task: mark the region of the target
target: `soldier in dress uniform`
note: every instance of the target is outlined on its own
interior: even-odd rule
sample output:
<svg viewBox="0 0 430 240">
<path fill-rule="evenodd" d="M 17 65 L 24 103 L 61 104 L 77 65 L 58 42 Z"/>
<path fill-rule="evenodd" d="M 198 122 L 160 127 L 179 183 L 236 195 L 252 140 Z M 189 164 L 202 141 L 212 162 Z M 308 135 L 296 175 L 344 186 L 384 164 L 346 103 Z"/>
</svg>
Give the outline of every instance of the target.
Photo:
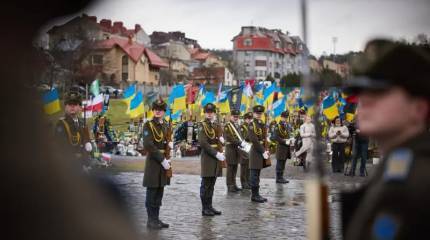
<svg viewBox="0 0 430 240">
<path fill-rule="evenodd" d="M 164 152 L 167 145 L 173 146 L 173 142 L 168 142 L 166 134 L 168 126 L 168 123 L 163 119 L 166 110 L 167 104 L 161 100 L 157 100 L 152 104 L 152 109 L 154 114 L 153 119 L 145 123 L 143 129 L 143 144 L 147 153 L 143 181 L 143 186 L 147 188 L 145 205 L 146 205 L 148 217 L 147 228 L 154 229 L 168 228 L 169 224 L 164 223 L 159 218 L 159 211 L 162 204 L 162 200 L 165 186 L 170 184 L 170 178 L 166 175 L 166 171 L 170 169 L 170 160 L 165 158 Z"/>
<path fill-rule="evenodd" d="M 240 154 L 241 158 L 240 163 L 240 178 L 242 189 L 251 189 L 250 185 L 249 184 L 250 179 L 249 160 L 249 153 L 248 153 L 241 151 Z M 243 116 L 244 120 L 244 121 L 240 127 L 240 130 L 244 140 L 249 143 L 250 143 L 249 137 L 250 123 L 252 122 L 253 116 L 252 112 L 248 112 Z"/>
<path fill-rule="evenodd" d="M 202 216 L 209 216 L 220 215 L 221 211 L 214 209 L 212 205 L 212 201 L 215 183 L 218 175 L 221 170 L 221 161 L 225 161 L 225 156 L 221 149 L 219 149 L 220 140 L 216 132 L 217 125 L 215 122 L 215 116 L 216 108 L 214 104 L 209 103 L 204 106 L 205 120 L 201 124 L 198 136 L 198 140 L 202 149 L 201 154 L 201 178 L 202 176 L 200 191 L 200 196 L 202 204 Z"/>
<path fill-rule="evenodd" d="M 270 157 L 269 153 L 264 145 L 266 128 L 267 128 L 262 120 L 262 116 L 264 112 L 265 108 L 261 105 L 257 105 L 253 107 L 254 120 L 250 125 L 249 138 L 252 144 L 250 155 L 250 162 L 249 166 L 250 170 L 250 182 L 252 194 L 251 195 L 251 201 L 261 203 L 268 201 L 263 197 L 259 194 L 259 190 L 260 174 L 261 170 L 264 166 L 264 161 Z"/>
<path fill-rule="evenodd" d="M 386 40 L 372 40 L 366 46 L 361 64 L 355 67 L 355 77 L 348 82 L 347 90 L 358 95 L 359 105 L 357 118 L 361 133 L 376 140 L 382 157 L 382 162 L 377 166 L 368 182 L 355 192 L 343 194 L 342 198 L 344 226 L 346 231 L 346 239 L 420 239 L 427 238 L 430 227 L 430 210 L 429 206 L 430 198 L 430 136 L 429 132 L 430 114 L 430 51 L 417 46 L 396 43 Z"/>
<path fill-rule="evenodd" d="M 80 95 L 76 92 L 69 92 L 65 97 L 64 101 L 65 109 L 65 113 L 64 117 L 60 118 L 57 123 L 55 129 L 55 135 L 66 145 L 72 146 L 75 157 L 80 160 L 84 169 L 88 169 L 90 165 L 90 156 L 89 154 L 92 150 L 92 146 L 90 142 L 89 133 L 88 129 L 85 125 L 84 120 L 79 116 L 82 110 L 81 103 L 82 105 L 82 99 Z"/>
<path fill-rule="evenodd" d="M 281 112 L 281 118 L 278 124 L 275 126 L 273 139 L 277 143 L 276 156 L 277 161 L 276 168 L 276 183 L 284 184 L 290 182 L 283 177 L 283 175 L 285 170 L 285 166 L 287 159 L 291 158 L 290 146 L 291 128 L 287 122 L 288 115 L 289 115 L 288 111 Z"/>
<path fill-rule="evenodd" d="M 225 152 L 227 164 L 227 172 L 226 181 L 227 187 L 229 192 L 238 192 L 241 190 L 236 184 L 236 177 L 241 154 L 241 151 L 239 147 L 244 147 L 246 143 L 244 141 L 242 137 L 239 124 L 240 110 L 231 110 L 231 117 L 230 121 L 226 124 L 224 128 L 224 132 L 226 139 L 226 148 Z M 236 135 L 239 134 L 240 136 Z"/>
</svg>

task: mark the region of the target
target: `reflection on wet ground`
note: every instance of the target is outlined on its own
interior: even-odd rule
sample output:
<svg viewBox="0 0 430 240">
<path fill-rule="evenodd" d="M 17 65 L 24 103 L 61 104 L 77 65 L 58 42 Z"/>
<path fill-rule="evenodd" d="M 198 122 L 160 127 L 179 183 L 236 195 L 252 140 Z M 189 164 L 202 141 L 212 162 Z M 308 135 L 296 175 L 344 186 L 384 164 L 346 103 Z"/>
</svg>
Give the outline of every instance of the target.
<svg viewBox="0 0 430 240">
<path fill-rule="evenodd" d="M 164 221 L 170 224 L 170 228 L 159 231 L 148 231 L 146 227 L 147 216 L 145 206 L 145 190 L 142 186 L 143 173 L 121 173 L 115 176 L 128 195 L 128 200 L 138 227 L 144 235 L 153 239 L 279 239 L 306 239 L 306 218 L 304 180 L 292 180 L 286 185 L 275 184 L 274 179 L 261 179 L 261 194 L 268 199 L 268 203 L 260 204 L 250 202 L 250 191 L 243 191 L 239 193 L 227 193 L 224 177 L 218 178 L 215 188 L 214 201 L 214 207 L 223 212 L 221 216 L 209 217 L 202 217 L 200 200 L 199 195 L 200 177 L 193 175 L 175 175 L 170 186 L 166 187 L 160 217 Z M 339 213 L 339 189 L 332 188 L 329 197 L 332 222 L 331 233 L 334 239 L 340 239 Z M 338 186 L 343 185 L 337 181 Z"/>
</svg>

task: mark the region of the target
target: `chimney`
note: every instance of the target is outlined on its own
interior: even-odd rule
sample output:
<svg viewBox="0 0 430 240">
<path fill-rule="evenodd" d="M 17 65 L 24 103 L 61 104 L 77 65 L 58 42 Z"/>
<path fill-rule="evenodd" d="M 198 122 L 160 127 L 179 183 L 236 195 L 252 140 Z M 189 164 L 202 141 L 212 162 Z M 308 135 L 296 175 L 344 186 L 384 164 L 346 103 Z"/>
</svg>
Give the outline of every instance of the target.
<svg viewBox="0 0 430 240">
<path fill-rule="evenodd" d="M 135 32 L 137 32 L 141 30 L 142 30 L 142 28 L 140 24 L 135 24 Z"/>
<path fill-rule="evenodd" d="M 113 27 L 116 28 L 121 29 L 123 26 L 123 22 L 119 21 L 113 23 Z"/>
<path fill-rule="evenodd" d="M 93 22 L 96 23 L 97 23 L 97 17 L 95 16 L 88 16 L 88 19 Z"/>
<path fill-rule="evenodd" d="M 133 35 L 131 34 L 129 35 L 128 36 L 128 44 L 132 45 L 133 43 Z"/>
<path fill-rule="evenodd" d="M 112 24 L 111 20 L 106 19 L 102 19 L 100 22 L 100 25 L 105 28 L 109 29 L 111 28 L 111 24 Z"/>
</svg>

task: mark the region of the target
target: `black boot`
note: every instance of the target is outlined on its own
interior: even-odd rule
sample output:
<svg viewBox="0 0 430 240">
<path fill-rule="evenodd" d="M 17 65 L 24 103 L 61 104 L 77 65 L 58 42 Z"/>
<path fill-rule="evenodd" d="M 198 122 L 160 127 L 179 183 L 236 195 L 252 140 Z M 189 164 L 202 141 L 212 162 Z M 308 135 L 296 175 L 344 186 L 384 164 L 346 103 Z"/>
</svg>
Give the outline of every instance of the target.
<svg viewBox="0 0 430 240">
<path fill-rule="evenodd" d="M 285 184 L 289 182 L 289 181 L 283 178 L 283 172 L 277 172 L 276 175 L 276 183 Z"/>
<path fill-rule="evenodd" d="M 239 191 L 243 190 L 240 188 L 236 185 L 234 185 L 235 190 L 239 192 Z"/>
<path fill-rule="evenodd" d="M 215 215 L 214 212 L 209 209 L 207 201 L 204 197 L 201 197 L 202 207 L 202 216 L 213 216 Z"/>
<path fill-rule="evenodd" d="M 251 189 L 250 185 L 246 182 L 245 182 L 241 184 L 243 190 L 244 189 L 246 190 Z"/>
<path fill-rule="evenodd" d="M 229 186 L 228 187 L 228 192 L 235 193 L 239 192 L 238 191 L 235 187 L 236 186 L 231 185 Z"/>
<path fill-rule="evenodd" d="M 158 230 L 162 228 L 161 224 L 160 224 L 156 218 L 156 212 L 155 212 L 153 207 L 147 207 L 147 211 L 148 217 L 147 226 L 149 229 L 153 229 Z"/>
<path fill-rule="evenodd" d="M 209 198 L 208 201 L 208 209 L 212 211 L 214 214 L 215 215 L 221 215 L 222 212 L 217 210 L 213 208 L 212 203 L 212 198 Z"/>
<path fill-rule="evenodd" d="M 257 187 L 252 187 L 251 189 L 252 193 L 251 197 L 251 201 L 259 203 L 264 203 L 265 201 L 259 194 L 259 188 Z"/>
<path fill-rule="evenodd" d="M 159 218 L 159 213 L 160 207 L 156 207 L 158 208 L 155 208 L 156 218 L 158 222 L 161 226 L 163 228 L 169 228 L 169 224 L 162 222 Z"/>
</svg>

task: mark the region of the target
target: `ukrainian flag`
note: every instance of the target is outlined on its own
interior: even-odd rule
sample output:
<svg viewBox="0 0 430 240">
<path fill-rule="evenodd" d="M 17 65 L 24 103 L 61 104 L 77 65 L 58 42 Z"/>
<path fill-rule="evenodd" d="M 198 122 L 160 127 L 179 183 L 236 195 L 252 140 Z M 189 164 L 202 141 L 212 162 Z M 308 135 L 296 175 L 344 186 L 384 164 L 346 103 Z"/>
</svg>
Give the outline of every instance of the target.
<svg viewBox="0 0 430 240">
<path fill-rule="evenodd" d="M 263 90 L 263 96 L 264 102 L 263 102 L 265 107 L 268 108 L 271 104 L 272 106 L 275 90 L 276 89 L 275 84 L 271 84 L 271 85 Z"/>
<path fill-rule="evenodd" d="M 284 98 L 280 98 L 282 99 L 279 99 L 275 102 L 273 104 L 273 118 L 277 121 L 281 120 L 280 119 L 280 117 L 283 111 L 285 111 L 286 107 L 286 99 Z"/>
<path fill-rule="evenodd" d="M 332 120 L 339 115 L 338 107 L 333 97 L 333 96 L 330 95 L 325 98 L 324 99 L 322 103 L 323 113 L 327 118 L 328 120 Z"/>
<path fill-rule="evenodd" d="M 209 91 L 205 93 L 202 100 L 201 101 L 201 105 L 203 108 L 206 104 L 211 103 L 215 103 L 216 101 L 216 97 L 214 93 Z"/>
<path fill-rule="evenodd" d="M 165 118 L 168 122 L 170 120 L 170 116 L 172 118 L 172 122 L 179 122 L 181 119 L 182 114 L 182 110 L 177 111 L 172 114 L 170 113 L 170 109 L 167 109 L 166 116 L 165 114 Z"/>
<path fill-rule="evenodd" d="M 230 106 L 228 98 L 228 93 L 226 91 L 222 91 L 218 102 L 218 106 L 220 110 L 220 113 L 226 113 L 224 114 L 230 113 Z"/>
<path fill-rule="evenodd" d="M 183 84 L 179 84 L 181 85 L 175 85 L 172 90 L 170 95 L 168 101 L 169 106 L 171 106 L 173 112 L 175 113 L 180 110 L 186 110 L 186 98 L 185 89 Z"/>
<path fill-rule="evenodd" d="M 126 89 L 125 90 L 123 94 L 123 100 L 127 105 L 127 112 L 125 113 L 129 114 L 131 100 L 135 98 L 136 94 L 136 87 L 135 85 L 131 85 Z"/>
<path fill-rule="evenodd" d="M 57 89 L 54 88 L 54 89 L 46 91 L 43 95 L 44 110 L 46 114 L 51 115 L 61 110 L 59 98 Z"/>
<path fill-rule="evenodd" d="M 143 94 L 139 91 L 135 96 L 130 102 L 130 111 L 129 109 L 130 118 L 136 118 L 144 114 L 144 109 Z"/>
</svg>

